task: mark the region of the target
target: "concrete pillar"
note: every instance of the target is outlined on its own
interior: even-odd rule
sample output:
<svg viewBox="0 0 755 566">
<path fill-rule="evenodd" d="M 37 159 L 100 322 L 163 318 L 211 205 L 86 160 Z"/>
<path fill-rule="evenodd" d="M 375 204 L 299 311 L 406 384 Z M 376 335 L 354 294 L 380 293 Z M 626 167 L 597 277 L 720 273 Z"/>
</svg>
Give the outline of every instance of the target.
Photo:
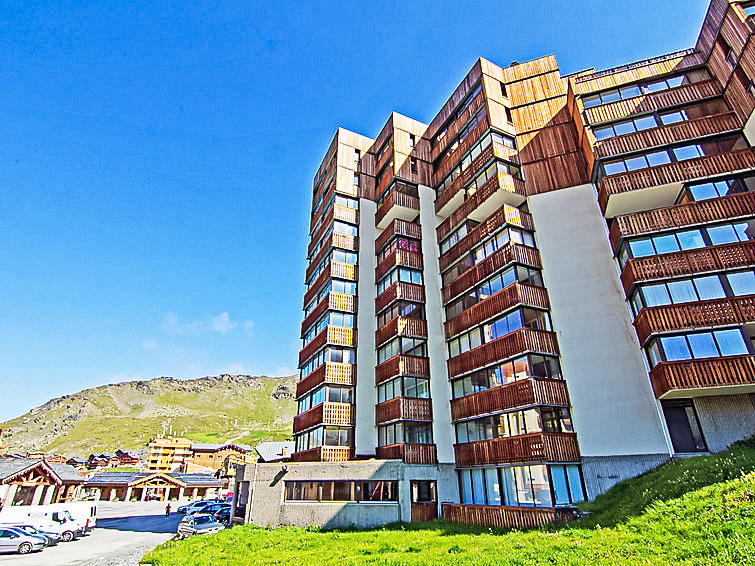
<svg viewBox="0 0 755 566">
<path fill-rule="evenodd" d="M 111 488 L 110 491 L 109 497 L 109 501 L 113 501 L 115 499 L 116 495 L 116 488 Z"/>
<path fill-rule="evenodd" d="M 184 496 L 185 489 L 186 488 L 182 487 L 179 489 L 179 493 L 178 496 L 179 500 L 184 498 L 185 494 Z"/>
<path fill-rule="evenodd" d="M 40 502 L 41 497 L 46 486 L 42 485 L 39 485 L 35 487 L 35 488 L 31 503 L 31 505 L 38 505 Z"/>
<path fill-rule="evenodd" d="M 53 497 L 55 494 L 57 490 L 57 486 L 53 485 L 49 486 L 45 494 L 45 496 L 43 502 L 44 505 L 48 505 L 52 503 Z"/>
<path fill-rule="evenodd" d="M 101 498 L 102 491 L 99 487 L 97 490 L 96 488 L 96 493 L 95 497 L 96 501 L 99 501 Z"/>
<path fill-rule="evenodd" d="M 7 503 L 7 495 L 9 487 L 9 484 L 1 484 L 0 487 L 0 500 L 1 500 L 5 503 Z"/>
<path fill-rule="evenodd" d="M 12 505 L 18 488 L 18 484 L 11 484 L 8 489 L 6 496 L 4 505 Z"/>
<path fill-rule="evenodd" d="M 128 486 L 130 487 L 127 487 L 124 500 L 126 501 L 130 501 L 131 496 L 132 492 L 132 487 Z"/>
<path fill-rule="evenodd" d="M 143 486 L 141 496 L 141 501 L 145 501 L 146 500 L 147 492 L 147 488 Z"/>
<path fill-rule="evenodd" d="M 192 494 L 192 499 L 196 499 L 198 494 L 198 489 L 196 488 L 194 488 Z"/>
</svg>

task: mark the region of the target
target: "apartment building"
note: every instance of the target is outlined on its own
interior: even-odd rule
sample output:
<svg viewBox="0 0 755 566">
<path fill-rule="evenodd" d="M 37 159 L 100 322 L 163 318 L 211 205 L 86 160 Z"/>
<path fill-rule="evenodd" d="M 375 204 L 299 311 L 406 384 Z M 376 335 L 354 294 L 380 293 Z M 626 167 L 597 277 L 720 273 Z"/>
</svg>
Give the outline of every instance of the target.
<svg viewBox="0 0 755 566">
<path fill-rule="evenodd" d="M 480 58 L 429 125 L 394 113 L 373 140 L 339 128 L 314 179 L 296 416 L 294 463 L 282 470 L 283 481 L 258 487 L 283 491 L 280 513 L 247 511 L 247 519 L 268 524 L 300 521 L 305 502 L 309 518 L 328 525 L 373 524 L 393 518 L 424 520 L 440 512 L 449 520 L 503 526 L 527 526 L 570 517 L 574 504 L 677 456 L 717 451 L 755 432 L 755 196 L 755 119 L 755 2 L 712 0 L 695 47 L 606 70 L 562 75 L 553 55 L 503 68 Z M 380 503 L 369 514 L 344 502 Z"/>
</svg>

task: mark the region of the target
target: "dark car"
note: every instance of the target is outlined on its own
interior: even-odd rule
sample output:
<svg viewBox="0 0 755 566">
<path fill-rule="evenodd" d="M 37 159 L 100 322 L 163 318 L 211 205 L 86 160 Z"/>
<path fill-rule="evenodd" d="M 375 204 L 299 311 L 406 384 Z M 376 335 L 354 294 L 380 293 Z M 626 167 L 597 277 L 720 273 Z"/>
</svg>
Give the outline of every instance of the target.
<svg viewBox="0 0 755 566">
<path fill-rule="evenodd" d="M 229 507 L 225 509 L 222 509 L 214 513 L 214 516 L 217 521 L 224 524 L 230 524 L 231 520 L 231 508 Z"/>
<path fill-rule="evenodd" d="M 189 514 L 196 513 L 201 511 L 207 506 L 214 504 L 214 502 L 210 500 L 197 500 L 199 501 L 194 501 L 186 505 L 178 507 L 177 512 L 185 514 Z"/>
</svg>

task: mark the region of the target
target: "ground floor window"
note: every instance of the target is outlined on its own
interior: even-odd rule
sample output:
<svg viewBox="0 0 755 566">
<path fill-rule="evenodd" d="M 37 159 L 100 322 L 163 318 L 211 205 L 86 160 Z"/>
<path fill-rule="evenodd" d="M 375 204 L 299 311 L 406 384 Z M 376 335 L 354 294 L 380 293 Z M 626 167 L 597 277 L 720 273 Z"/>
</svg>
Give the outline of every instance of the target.
<svg viewBox="0 0 755 566">
<path fill-rule="evenodd" d="M 505 506 L 553 507 L 555 505 L 569 505 L 585 500 L 584 491 L 579 464 L 567 465 L 542 465 L 499 467 L 468 470 L 459 470 L 461 502 L 465 504 Z"/>
<path fill-rule="evenodd" d="M 285 486 L 285 501 L 316 501 L 320 502 L 341 501 L 374 502 L 393 502 L 398 501 L 398 481 L 286 481 Z"/>
</svg>

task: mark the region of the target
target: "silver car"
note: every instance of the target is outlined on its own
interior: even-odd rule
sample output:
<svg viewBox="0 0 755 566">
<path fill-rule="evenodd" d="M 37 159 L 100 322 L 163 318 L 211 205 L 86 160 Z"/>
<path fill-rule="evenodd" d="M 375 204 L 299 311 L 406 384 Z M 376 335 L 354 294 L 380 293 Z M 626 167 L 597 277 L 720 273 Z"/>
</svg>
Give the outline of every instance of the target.
<svg viewBox="0 0 755 566">
<path fill-rule="evenodd" d="M 178 525 L 177 534 L 179 538 L 183 538 L 195 535 L 215 533 L 225 529 L 225 525 L 217 521 L 214 516 L 207 514 L 198 514 L 190 516 L 189 520 L 183 521 Z"/>
<path fill-rule="evenodd" d="M 44 549 L 47 544 L 47 539 L 33 535 L 29 535 L 22 531 L 14 528 L 4 527 L 0 529 L 0 553 L 11 552 L 22 554 L 27 554 L 33 551 Z"/>
<path fill-rule="evenodd" d="M 55 533 L 42 531 L 31 525 L 25 524 L 21 524 L 17 525 L 13 525 L 12 528 L 20 530 L 29 535 L 42 537 L 48 540 L 48 546 L 53 546 L 58 544 L 61 539 L 60 535 Z"/>
</svg>

